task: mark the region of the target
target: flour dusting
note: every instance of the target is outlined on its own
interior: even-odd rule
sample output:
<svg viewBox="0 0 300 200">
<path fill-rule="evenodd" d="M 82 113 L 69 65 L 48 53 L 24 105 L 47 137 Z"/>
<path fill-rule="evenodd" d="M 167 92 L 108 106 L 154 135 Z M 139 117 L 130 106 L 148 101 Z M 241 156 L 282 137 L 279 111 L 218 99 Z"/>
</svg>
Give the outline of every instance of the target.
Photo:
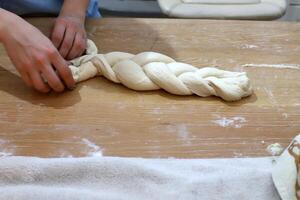
<svg viewBox="0 0 300 200">
<path fill-rule="evenodd" d="M 244 157 L 243 153 L 233 152 L 234 156 L 234 158 L 239 158 Z"/>
<path fill-rule="evenodd" d="M 274 104 L 274 106 L 278 105 L 278 102 L 276 100 L 272 91 L 264 87 L 265 88 L 263 88 L 270 100 L 273 106 Z"/>
<path fill-rule="evenodd" d="M 62 158 L 73 158 L 73 154 L 72 156 L 69 152 L 61 151 L 59 157 Z"/>
<path fill-rule="evenodd" d="M 187 126 L 185 125 L 187 124 L 177 124 L 173 125 L 168 125 L 167 127 L 167 131 L 171 133 L 176 133 L 177 135 L 185 144 L 190 145 L 191 143 L 190 133 Z"/>
<path fill-rule="evenodd" d="M 13 155 L 13 153 L 10 149 L 10 151 L 5 148 L 4 149 L 4 144 L 7 144 L 8 142 L 8 141 L 1 139 L 0 140 L 0 157 L 14 156 Z"/>
<path fill-rule="evenodd" d="M 286 113 L 282 113 L 282 115 L 286 120 L 288 118 L 288 114 Z"/>
<path fill-rule="evenodd" d="M 86 146 L 87 144 L 87 148 L 88 146 L 90 150 L 87 155 L 91 157 L 102 157 L 103 155 L 101 148 L 94 143 L 89 140 L 85 138 L 83 138 L 82 141 Z"/>
<path fill-rule="evenodd" d="M 153 111 L 152 109 L 150 113 L 153 114 L 158 114 L 156 115 L 162 114 L 161 108 L 159 107 L 154 108 Z"/>
<path fill-rule="evenodd" d="M 286 64 L 288 65 L 284 64 L 255 64 L 251 63 L 249 64 L 245 64 L 241 66 L 243 67 L 247 67 L 262 68 L 272 68 L 287 69 L 300 69 L 300 65 L 296 64 Z"/>
<path fill-rule="evenodd" d="M 189 133 L 186 125 L 184 124 L 180 124 L 177 126 L 177 130 L 178 136 L 186 140 L 189 138 Z"/>
<path fill-rule="evenodd" d="M 6 151 L 2 152 L 0 149 L 0 157 L 14 156 L 13 155 L 13 154 L 9 152 L 4 152 Z"/>
<path fill-rule="evenodd" d="M 0 148 L 3 144 L 7 143 L 7 141 L 2 139 L 0 139 Z"/>
<path fill-rule="evenodd" d="M 214 123 L 222 127 L 228 127 L 241 128 L 244 124 L 246 121 L 247 120 L 243 117 L 235 116 L 237 117 L 227 118 L 223 117 L 219 117 L 219 119 L 211 121 Z"/>
<path fill-rule="evenodd" d="M 259 48 L 257 45 L 245 44 L 243 46 L 242 44 L 242 49 L 252 49 Z"/>
<path fill-rule="evenodd" d="M 127 106 L 125 106 L 127 105 L 122 102 L 117 102 L 116 104 L 116 108 L 122 110 L 126 109 Z"/>
</svg>

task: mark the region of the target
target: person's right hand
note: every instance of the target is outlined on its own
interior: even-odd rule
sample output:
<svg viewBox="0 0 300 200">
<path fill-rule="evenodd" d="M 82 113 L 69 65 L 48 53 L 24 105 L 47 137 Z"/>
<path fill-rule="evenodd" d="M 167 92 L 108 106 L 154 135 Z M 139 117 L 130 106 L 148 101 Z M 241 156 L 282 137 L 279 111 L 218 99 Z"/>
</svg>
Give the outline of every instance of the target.
<svg viewBox="0 0 300 200">
<path fill-rule="evenodd" d="M 28 86 L 33 87 L 37 90 L 44 93 L 48 92 L 52 89 L 57 92 L 62 92 L 66 86 L 71 90 L 75 85 L 71 72 L 65 60 L 61 56 L 50 40 L 38 30 L 38 29 L 31 25 L 21 18 L 11 13 L 7 12 L 10 16 L 1 22 L 6 24 L 1 28 L 5 31 L 1 33 L 4 35 L 1 39 L 4 45 L 8 55 L 24 81 Z"/>
</svg>

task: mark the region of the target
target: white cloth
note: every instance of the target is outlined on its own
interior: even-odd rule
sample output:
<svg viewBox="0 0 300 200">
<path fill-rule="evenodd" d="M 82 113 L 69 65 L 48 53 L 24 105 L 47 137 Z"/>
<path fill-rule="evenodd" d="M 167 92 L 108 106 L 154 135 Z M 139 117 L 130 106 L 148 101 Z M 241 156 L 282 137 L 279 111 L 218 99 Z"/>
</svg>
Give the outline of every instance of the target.
<svg viewBox="0 0 300 200">
<path fill-rule="evenodd" d="M 216 159 L 152 159 L 107 157 L 91 158 L 57 158 L 45 159 L 29 157 L 5 157 L 0 159 L 0 200 L 75 200 L 79 199 L 90 200 L 135 199 L 152 200 L 160 199 L 164 200 L 169 199 L 196 200 L 194 199 L 209 200 L 280 200 L 279 196 L 273 184 L 271 174 L 272 165 L 271 158 Z"/>
<path fill-rule="evenodd" d="M 240 19 L 276 19 L 283 15 L 287 8 L 287 4 L 286 0 L 157 0 L 163 12 L 168 15 L 173 17 L 190 18 L 203 18 Z"/>
<path fill-rule="evenodd" d="M 300 164 L 300 135 L 298 135 L 291 143 L 287 148 L 282 154 L 281 156 L 276 159 L 275 166 L 273 169 L 272 174 L 273 179 L 277 189 L 281 196 L 282 200 L 295 200 L 300 199 L 300 172 L 299 168 Z"/>
</svg>

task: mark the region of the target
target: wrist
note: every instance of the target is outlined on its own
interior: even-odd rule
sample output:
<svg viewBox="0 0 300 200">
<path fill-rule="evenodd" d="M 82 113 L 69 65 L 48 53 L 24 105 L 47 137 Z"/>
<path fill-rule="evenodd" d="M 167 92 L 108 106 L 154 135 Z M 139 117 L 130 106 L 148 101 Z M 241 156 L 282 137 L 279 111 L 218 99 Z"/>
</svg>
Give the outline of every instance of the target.
<svg viewBox="0 0 300 200">
<path fill-rule="evenodd" d="M 59 15 L 59 17 L 74 17 L 78 19 L 83 23 L 84 23 L 86 14 L 86 10 L 89 2 L 89 0 L 64 0 L 63 6 Z"/>
</svg>

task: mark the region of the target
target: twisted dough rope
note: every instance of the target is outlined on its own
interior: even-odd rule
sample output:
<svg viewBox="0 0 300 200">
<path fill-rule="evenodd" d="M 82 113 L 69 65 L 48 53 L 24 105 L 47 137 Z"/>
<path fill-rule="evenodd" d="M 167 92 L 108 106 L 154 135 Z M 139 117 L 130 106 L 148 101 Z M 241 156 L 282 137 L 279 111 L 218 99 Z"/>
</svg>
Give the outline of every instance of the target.
<svg viewBox="0 0 300 200">
<path fill-rule="evenodd" d="M 151 52 L 145 52 L 134 55 L 129 53 L 119 52 L 113 52 L 105 54 L 97 54 L 98 50 L 94 43 L 88 39 L 87 55 L 75 59 L 71 61 L 72 65 L 69 66 L 72 72 L 75 81 L 80 82 L 96 76 L 103 76 L 116 83 L 121 83 L 132 90 L 145 91 L 163 89 L 172 94 L 181 95 L 190 95 L 195 94 L 202 97 L 206 97 L 212 95 L 220 97 L 227 101 L 235 101 L 252 94 L 252 91 L 249 80 L 245 72 L 231 72 L 209 67 L 199 69 L 191 65 L 178 62 L 167 56 L 159 53 Z"/>
</svg>

